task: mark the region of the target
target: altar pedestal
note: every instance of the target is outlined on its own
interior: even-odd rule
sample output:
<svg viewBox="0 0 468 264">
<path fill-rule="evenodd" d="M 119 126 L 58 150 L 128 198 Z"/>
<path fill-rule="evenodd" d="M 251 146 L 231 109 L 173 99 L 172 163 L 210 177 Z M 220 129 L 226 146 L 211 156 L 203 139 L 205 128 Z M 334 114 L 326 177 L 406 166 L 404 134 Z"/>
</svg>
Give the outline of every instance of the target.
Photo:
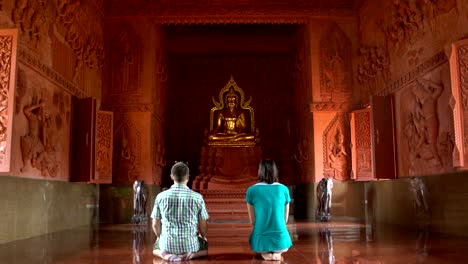
<svg viewBox="0 0 468 264">
<path fill-rule="evenodd" d="M 261 147 L 257 146 L 203 146 L 201 151 L 200 170 L 200 175 L 196 176 L 192 184 L 193 189 L 200 192 L 204 197 L 207 208 L 211 219 L 248 219 L 246 207 L 245 196 L 246 189 L 257 182 L 258 176 L 258 165 L 262 157 Z"/>
</svg>

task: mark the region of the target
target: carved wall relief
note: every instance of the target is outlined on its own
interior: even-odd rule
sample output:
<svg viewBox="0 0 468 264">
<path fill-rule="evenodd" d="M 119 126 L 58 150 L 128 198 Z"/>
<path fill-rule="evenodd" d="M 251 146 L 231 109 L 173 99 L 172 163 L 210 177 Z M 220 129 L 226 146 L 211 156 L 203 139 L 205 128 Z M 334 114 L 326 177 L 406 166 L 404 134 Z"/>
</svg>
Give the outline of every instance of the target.
<svg viewBox="0 0 468 264">
<path fill-rule="evenodd" d="M 111 76 L 112 89 L 111 94 L 117 95 L 122 94 L 134 93 L 139 92 L 141 59 L 141 45 L 138 36 L 129 28 L 125 28 L 121 34 L 114 39 L 111 55 L 111 61 L 112 65 Z"/>
<path fill-rule="evenodd" d="M 390 6 L 390 11 L 386 18 L 381 23 L 382 30 L 385 34 L 388 48 L 394 50 L 398 54 L 403 54 L 406 50 L 408 44 L 413 43 L 421 36 L 422 32 L 419 30 L 423 27 L 422 20 L 423 19 L 422 12 L 416 2 L 408 0 L 394 0 Z"/>
<path fill-rule="evenodd" d="M 367 104 L 369 96 L 375 93 L 377 89 L 379 89 L 385 85 L 386 81 L 388 81 L 390 73 L 389 66 L 390 64 L 388 54 L 385 48 L 380 46 L 362 46 L 359 50 L 359 60 L 357 77 L 358 81 L 361 86 L 361 101 Z"/>
<path fill-rule="evenodd" d="M 441 22 L 440 21 L 439 16 L 447 13 L 456 8 L 456 0 L 394 0 L 388 8 L 392 11 L 383 20 L 379 22 L 380 26 L 386 37 L 388 49 L 393 51 L 398 55 L 402 55 L 411 46 L 425 34 L 424 25 L 427 24 L 430 32 L 436 35 L 440 33 Z"/>
<path fill-rule="evenodd" d="M 27 90 L 32 91 L 28 96 L 21 108 L 26 121 L 25 127 L 27 131 L 20 137 L 20 146 L 23 164 L 19 171 L 24 174 L 33 174 L 37 173 L 45 177 L 52 177 L 65 176 L 68 163 L 68 147 L 64 148 L 69 137 L 68 133 L 70 125 L 69 120 L 71 106 L 70 103 L 70 96 L 62 92 L 56 91 L 51 92 L 43 88 L 37 89 L 30 87 Z"/>
<path fill-rule="evenodd" d="M 114 131 L 114 141 L 113 170 L 114 178 L 113 182 L 130 183 L 138 179 L 140 170 L 141 148 L 140 133 L 130 120 L 123 120 L 120 126 Z"/>
<path fill-rule="evenodd" d="M 18 27 L 21 31 L 21 36 L 30 47 L 36 49 L 42 37 L 48 35 L 47 30 L 49 21 L 46 19 L 44 11 L 46 8 L 46 2 L 48 1 L 43 0 L 39 1 L 33 0 L 16 0 L 15 5 L 12 11 L 12 20 Z"/>
<path fill-rule="evenodd" d="M 331 178 L 342 181 L 350 179 L 351 160 L 349 116 L 345 113 L 338 113 L 335 117 L 324 131 L 323 137 L 324 151 L 324 177 Z"/>
<path fill-rule="evenodd" d="M 81 1 L 77 0 L 57 0 L 57 4 L 56 13 L 57 17 L 55 23 L 56 29 L 60 35 L 64 38 L 66 42 L 73 51 L 76 58 L 75 67 L 75 71 L 73 75 L 73 80 L 76 81 L 78 75 L 82 69 L 80 68 L 84 65 L 91 69 L 102 69 L 104 58 L 103 42 L 100 31 L 99 33 L 90 31 L 90 32 L 82 29 L 92 25 L 95 26 L 84 11 L 87 7 L 82 5 Z"/>
<path fill-rule="evenodd" d="M 336 24 L 332 24 L 326 32 L 326 35 L 322 37 L 320 44 L 320 77 L 321 87 L 320 92 L 322 101 L 329 101 L 340 102 L 347 101 L 352 95 L 352 79 L 351 48 L 351 42 L 344 32 Z"/>
<path fill-rule="evenodd" d="M 108 182 L 112 182 L 112 165 L 113 131 L 113 113 L 106 111 L 98 111 L 97 116 L 97 122 L 96 149 L 96 169 L 98 172 L 98 180 L 107 180 Z"/>
<path fill-rule="evenodd" d="M 15 90 L 14 84 L 15 82 L 17 42 L 17 30 L 0 30 L 0 107 L 0 172 L 7 172 L 10 170 L 11 150 L 12 125 L 13 113 L 13 102 Z"/>
<path fill-rule="evenodd" d="M 401 95 L 400 104 L 400 149 L 400 158 L 403 175 L 407 175 L 411 176 L 438 173 L 450 171 L 452 166 L 452 153 L 454 145 L 454 138 L 451 111 L 448 102 L 450 95 L 450 89 L 445 87 L 450 85 L 446 75 L 448 65 L 446 65 L 438 70 L 419 77 L 409 85 Z"/>
<path fill-rule="evenodd" d="M 420 0 L 422 11 L 423 16 L 425 21 L 429 26 L 430 29 L 433 34 L 439 34 L 439 27 L 441 23 L 440 19 L 440 15 L 450 12 L 457 5 L 456 0 Z"/>
</svg>

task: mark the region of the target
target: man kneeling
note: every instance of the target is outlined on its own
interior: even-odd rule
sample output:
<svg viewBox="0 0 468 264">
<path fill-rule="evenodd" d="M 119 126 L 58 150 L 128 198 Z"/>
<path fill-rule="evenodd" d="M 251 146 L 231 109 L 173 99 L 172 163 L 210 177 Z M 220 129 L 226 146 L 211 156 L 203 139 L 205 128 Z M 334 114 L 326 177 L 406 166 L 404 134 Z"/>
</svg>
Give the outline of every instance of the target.
<svg viewBox="0 0 468 264">
<path fill-rule="evenodd" d="M 206 238 L 208 214 L 206 208 L 202 195 L 190 189 L 187 185 L 189 177 L 189 168 L 184 162 L 178 162 L 171 168 L 171 179 L 175 182 L 169 189 L 158 194 L 156 198 L 151 216 L 152 220 L 152 226 L 157 238 L 153 248 L 153 254 L 167 261 L 183 261 L 208 255 L 208 244 Z"/>
</svg>

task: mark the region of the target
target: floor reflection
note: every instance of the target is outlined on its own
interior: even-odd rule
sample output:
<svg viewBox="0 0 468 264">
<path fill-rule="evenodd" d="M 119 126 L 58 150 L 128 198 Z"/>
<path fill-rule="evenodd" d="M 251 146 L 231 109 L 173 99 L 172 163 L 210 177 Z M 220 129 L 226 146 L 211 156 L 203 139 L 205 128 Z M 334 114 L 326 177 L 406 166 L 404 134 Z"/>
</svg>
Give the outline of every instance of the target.
<svg viewBox="0 0 468 264">
<path fill-rule="evenodd" d="M 283 255 L 283 260 L 274 262 L 264 260 L 251 252 L 248 240 L 251 230 L 249 223 L 227 222 L 209 224 L 208 238 L 209 244 L 209 257 L 194 260 L 184 263 L 266 263 L 270 264 L 279 263 L 353 263 L 465 263 L 468 250 L 468 238 L 442 237 L 432 233 L 428 229 L 404 230 L 389 226 L 364 224 L 347 221 L 336 221 L 325 223 L 291 221 L 288 225 L 291 234 L 294 238 L 293 247 Z M 99 225 L 60 232 L 25 240 L 0 245 L 0 263 L 16 264 L 53 263 L 66 264 L 97 263 L 102 264 L 113 263 L 153 264 L 166 262 L 152 256 L 152 247 L 155 237 L 149 225 L 130 225 Z"/>
<path fill-rule="evenodd" d="M 335 263 L 335 257 L 333 251 L 333 236 L 332 238 L 330 227 L 327 225 L 324 226 L 319 228 L 318 231 L 319 238 L 320 243 L 319 258 L 322 264 L 323 263 Z"/>
<path fill-rule="evenodd" d="M 148 232 L 148 230 L 147 225 L 142 225 L 134 224 L 132 227 L 133 241 L 132 246 L 133 252 L 132 250 L 133 256 L 133 264 L 140 264 L 141 262 L 141 255 L 144 250 L 145 246 L 145 242 L 146 232 Z"/>
</svg>

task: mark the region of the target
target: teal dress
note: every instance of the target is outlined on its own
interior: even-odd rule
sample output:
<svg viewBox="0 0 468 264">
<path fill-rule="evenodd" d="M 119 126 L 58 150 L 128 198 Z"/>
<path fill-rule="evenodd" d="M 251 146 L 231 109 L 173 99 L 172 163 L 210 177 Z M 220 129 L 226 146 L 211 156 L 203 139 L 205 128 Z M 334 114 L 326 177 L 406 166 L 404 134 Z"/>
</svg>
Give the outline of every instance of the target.
<svg viewBox="0 0 468 264">
<path fill-rule="evenodd" d="M 268 183 L 258 183 L 247 188 L 246 198 L 246 202 L 251 205 L 252 205 L 255 211 L 255 223 L 249 241 L 253 252 L 275 252 L 284 251 L 291 247 L 292 243 L 285 221 L 285 207 L 291 200 L 288 188 L 280 183 L 266 184 Z"/>
</svg>

